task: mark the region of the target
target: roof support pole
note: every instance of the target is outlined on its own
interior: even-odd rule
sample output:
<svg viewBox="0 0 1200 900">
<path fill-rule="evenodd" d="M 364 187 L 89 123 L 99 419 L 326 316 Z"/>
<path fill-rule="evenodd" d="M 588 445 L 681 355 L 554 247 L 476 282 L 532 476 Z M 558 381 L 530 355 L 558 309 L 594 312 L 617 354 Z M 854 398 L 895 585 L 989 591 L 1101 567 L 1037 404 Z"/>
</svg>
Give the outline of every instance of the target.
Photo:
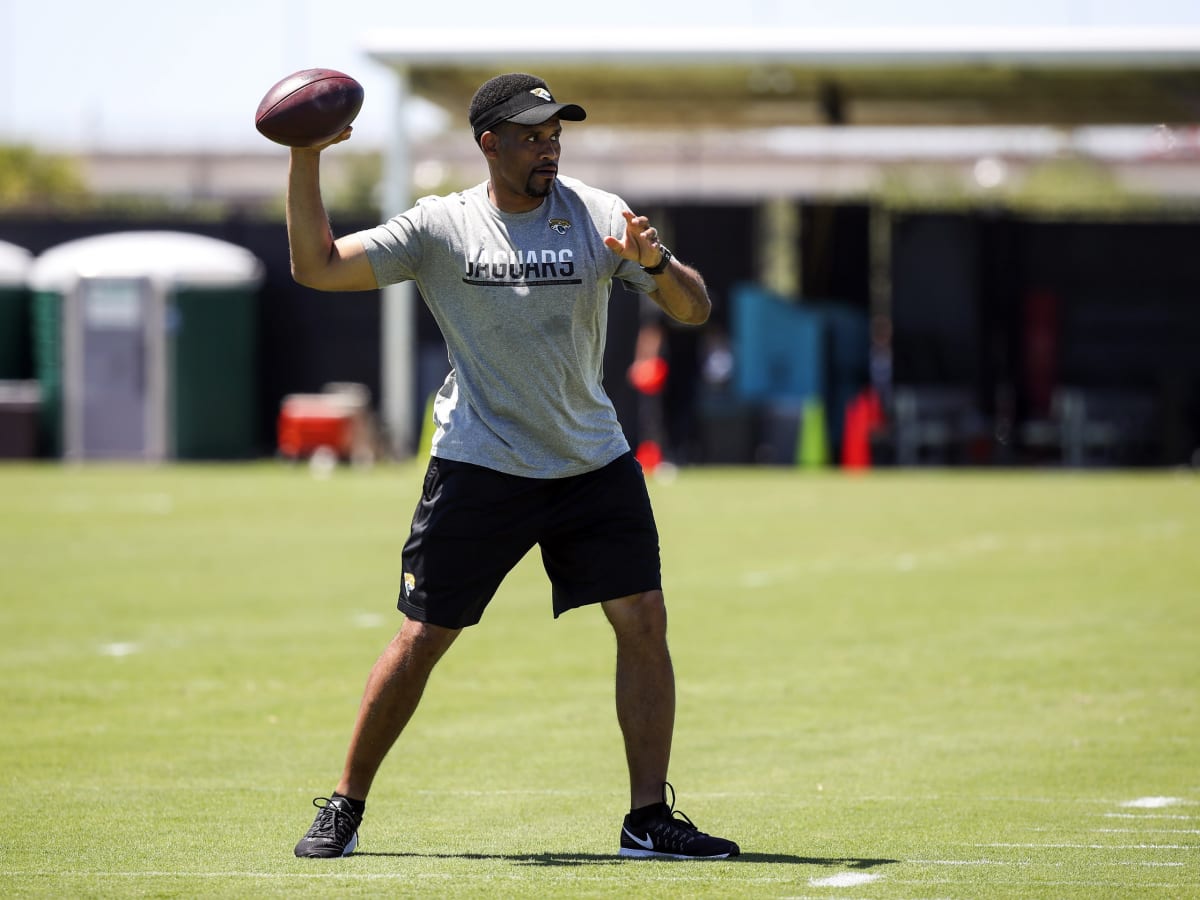
<svg viewBox="0 0 1200 900">
<path fill-rule="evenodd" d="M 879 202 L 871 205 L 869 212 L 869 262 L 868 283 L 870 315 L 870 343 L 869 356 L 870 380 L 886 410 L 891 410 L 893 378 L 892 230 L 892 214 Z"/>
<path fill-rule="evenodd" d="M 380 409 L 386 428 L 390 448 L 396 458 L 403 459 L 412 455 L 416 444 L 416 374 L 418 359 L 415 317 L 413 307 L 415 289 L 410 281 L 385 287 L 382 292 L 381 327 L 381 388 Z M 412 204 L 412 150 L 409 132 L 409 99 L 411 95 L 408 68 L 398 66 L 394 68 L 396 92 L 394 116 L 394 134 L 385 151 L 385 176 L 382 200 L 383 218 L 387 219 L 408 209 Z"/>
</svg>

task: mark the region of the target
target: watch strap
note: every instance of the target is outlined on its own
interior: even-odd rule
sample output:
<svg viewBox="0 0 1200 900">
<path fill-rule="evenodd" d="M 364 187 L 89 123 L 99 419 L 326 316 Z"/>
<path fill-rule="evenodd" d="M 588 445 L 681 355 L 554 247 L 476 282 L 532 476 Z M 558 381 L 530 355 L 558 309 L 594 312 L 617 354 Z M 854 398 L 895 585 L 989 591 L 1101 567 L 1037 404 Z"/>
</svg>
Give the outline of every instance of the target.
<svg viewBox="0 0 1200 900">
<path fill-rule="evenodd" d="M 664 273 L 674 255 L 665 245 L 661 244 L 659 246 L 662 254 L 659 262 L 655 265 L 651 267 L 643 266 L 643 271 L 652 275 L 658 275 Z"/>
</svg>

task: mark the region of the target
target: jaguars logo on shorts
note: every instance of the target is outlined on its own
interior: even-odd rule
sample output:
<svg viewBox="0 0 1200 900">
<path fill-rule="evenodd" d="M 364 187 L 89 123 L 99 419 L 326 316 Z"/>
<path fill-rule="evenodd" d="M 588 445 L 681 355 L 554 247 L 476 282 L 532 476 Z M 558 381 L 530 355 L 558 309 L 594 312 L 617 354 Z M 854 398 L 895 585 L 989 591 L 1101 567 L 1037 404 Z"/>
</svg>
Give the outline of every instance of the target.
<svg viewBox="0 0 1200 900">
<path fill-rule="evenodd" d="M 565 235 L 571 226 L 570 222 L 561 218 L 551 218 L 549 221 L 549 227 L 557 233 L 561 235 Z"/>
</svg>

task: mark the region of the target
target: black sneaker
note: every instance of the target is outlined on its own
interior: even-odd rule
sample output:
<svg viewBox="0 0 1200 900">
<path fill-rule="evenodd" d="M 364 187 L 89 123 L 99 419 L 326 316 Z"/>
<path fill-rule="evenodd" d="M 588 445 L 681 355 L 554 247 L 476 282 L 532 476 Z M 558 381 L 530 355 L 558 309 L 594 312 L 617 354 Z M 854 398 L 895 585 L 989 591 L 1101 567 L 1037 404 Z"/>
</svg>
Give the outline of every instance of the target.
<svg viewBox="0 0 1200 900">
<path fill-rule="evenodd" d="M 295 856 L 305 858 L 334 858 L 347 856 L 353 853 L 358 844 L 357 829 L 361 821 L 361 816 L 352 810 L 344 797 L 329 798 L 319 797 L 312 801 L 319 811 L 312 825 L 304 837 L 295 847 Z"/>
<path fill-rule="evenodd" d="M 623 857 L 642 858 L 702 859 L 722 859 L 736 857 L 741 853 L 737 843 L 701 832 L 684 813 L 674 810 L 674 788 L 668 783 L 664 783 L 664 802 L 645 810 L 640 810 L 625 817 L 621 834 L 619 855 Z M 670 789 L 670 802 L 666 799 Z"/>
</svg>

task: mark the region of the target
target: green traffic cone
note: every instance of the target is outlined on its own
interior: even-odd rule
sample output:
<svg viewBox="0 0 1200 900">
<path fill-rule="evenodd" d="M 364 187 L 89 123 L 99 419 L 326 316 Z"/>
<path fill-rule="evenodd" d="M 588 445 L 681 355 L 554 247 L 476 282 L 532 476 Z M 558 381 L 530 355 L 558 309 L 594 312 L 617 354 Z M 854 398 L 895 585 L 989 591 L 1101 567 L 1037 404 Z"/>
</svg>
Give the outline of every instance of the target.
<svg viewBox="0 0 1200 900">
<path fill-rule="evenodd" d="M 808 399 L 804 404 L 802 409 L 800 435 L 797 444 L 797 466 L 810 468 L 823 467 L 829 464 L 829 449 L 823 403 L 818 399 Z"/>
</svg>

